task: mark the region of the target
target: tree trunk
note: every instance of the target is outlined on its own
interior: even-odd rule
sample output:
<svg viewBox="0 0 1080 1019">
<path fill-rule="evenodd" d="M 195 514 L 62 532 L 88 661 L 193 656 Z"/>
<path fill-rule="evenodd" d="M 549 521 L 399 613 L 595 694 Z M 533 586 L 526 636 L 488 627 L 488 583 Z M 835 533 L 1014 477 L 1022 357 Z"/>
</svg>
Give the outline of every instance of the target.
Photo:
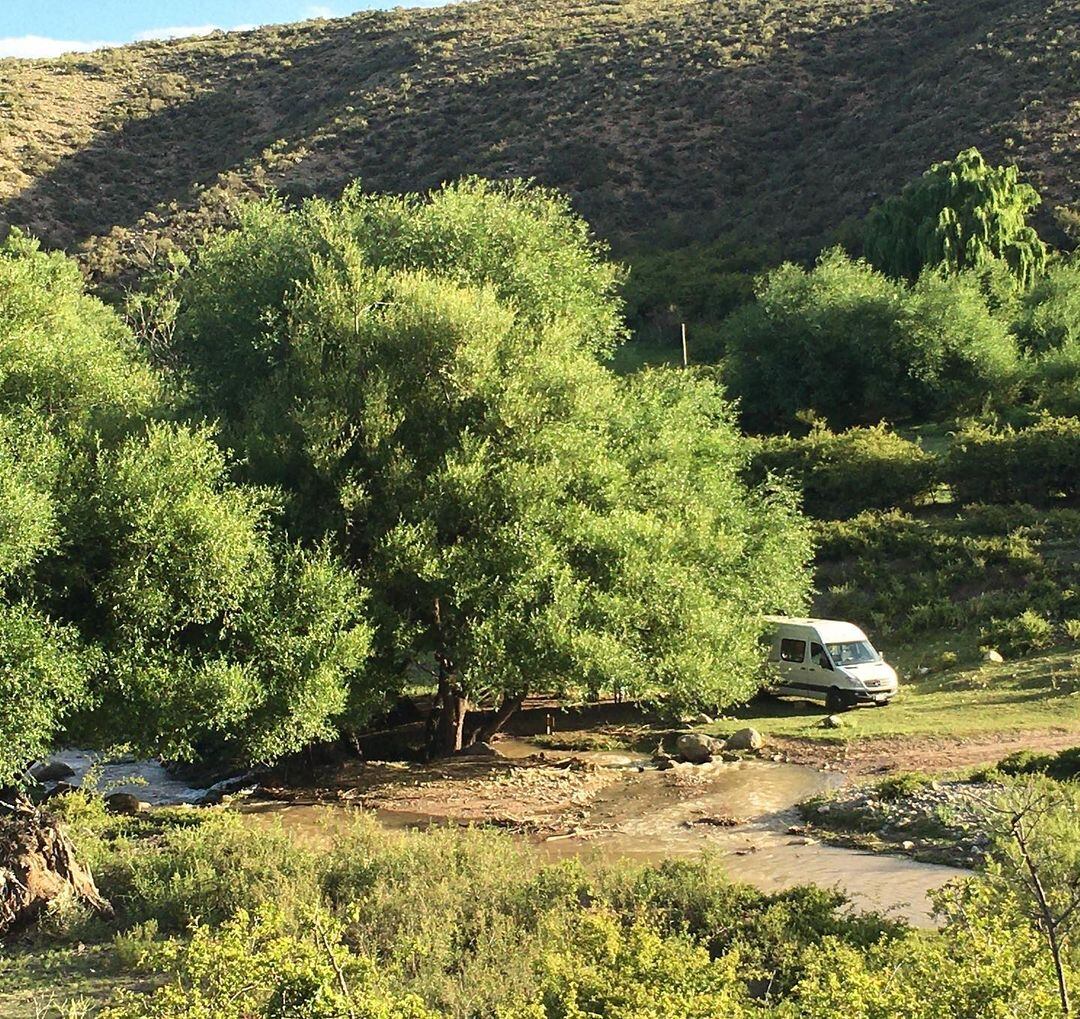
<svg viewBox="0 0 1080 1019">
<path fill-rule="evenodd" d="M 455 680 L 449 669 L 441 665 L 437 695 L 428 727 L 428 757 L 450 756 L 463 748 L 464 725 L 468 710 L 468 701 L 467 696 Z"/>
<path fill-rule="evenodd" d="M 442 705 L 439 723 L 438 748 L 442 756 L 448 756 L 459 751 L 463 748 L 464 725 L 468 709 L 468 700 L 460 688 L 450 685 L 442 698 Z"/>
<path fill-rule="evenodd" d="M 91 872 L 76 861 L 73 847 L 61 825 L 41 811 L 29 807 L 17 806 L 0 817 L 0 936 L 33 921 L 49 903 L 64 893 L 72 894 L 99 912 L 111 915 L 111 908 L 98 891 Z"/>
<path fill-rule="evenodd" d="M 521 706 L 526 694 L 515 696 L 505 696 L 499 707 L 482 723 L 473 731 L 467 745 L 471 745 L 477 742 L 487 742 L 502 729 L 510 718 Z"/>
</svg>

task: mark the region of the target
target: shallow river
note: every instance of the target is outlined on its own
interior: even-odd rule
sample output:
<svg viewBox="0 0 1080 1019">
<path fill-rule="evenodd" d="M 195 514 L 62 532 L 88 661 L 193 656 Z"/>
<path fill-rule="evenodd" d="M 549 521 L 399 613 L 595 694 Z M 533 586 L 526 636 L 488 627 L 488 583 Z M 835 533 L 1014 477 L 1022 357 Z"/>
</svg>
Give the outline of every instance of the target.
<svg viewBox="0 0 1080 1019">
<path fill-rule="evenodd" d="M 637 771 L 642 758 L 624 753 L 574 753 L 600 766 L 621 769 L 619 778 L 597 794 L 581 834 L 533 842 L 539 852 L 554 859 L 576 854 L 650 861 L 715 853 L 733 879 L 745 881 L 767 891 L 810 883 L 843 889 L 857 907 L 884 911 L 920 926 L 932 925 L 928 892 L 968 872 L 889 856 L 827 846 L 787 832 L 799 822 L 796 803 L 844 784 L 844 776 L 796 765 L 756 761 L 707 765 L 681 772 Z M 196 802 L 205 793 L 173 778 L 155 762 L 129 761 L 96 768 L 98 786 L 104 791 L 127 791 L 155 804 Z M 318 842 L 327 838 L 327 823 L 351 808 L 252 802 L 243 808 L 254 819 L 276 819 L 303 841 Z M 440 823 L 443 819 L 384 809 L 375 815 L 389 828 L 422 827 Z M 90 756 L 73 750 L 59 756 L 82 777 L 91 762 Z M 499 742 L 500 751 L 514 757 L 536 752 L 534 746 L 507 740 Z M 744 823 L 725 828 L 708 821 L 735 817 Z"/>
</svg>

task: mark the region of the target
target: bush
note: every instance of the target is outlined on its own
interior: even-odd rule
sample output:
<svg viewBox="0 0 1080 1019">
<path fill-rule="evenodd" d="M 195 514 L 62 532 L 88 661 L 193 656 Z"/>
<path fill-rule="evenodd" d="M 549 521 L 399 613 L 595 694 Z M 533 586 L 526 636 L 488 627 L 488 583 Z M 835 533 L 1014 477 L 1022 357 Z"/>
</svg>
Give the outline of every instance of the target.
<svg viewBox="0 0 1080 1019">
<path fill-rule="evenodd" d="M 1049 647 L 1054 643 L 1054 627 L 1048 619 L 1028 609 L 1013 618 L 1004 620 L 994 619 L 980 632 L 980 639 L 984 645 L 1015 654 L 1023 654 Z"/>
<path fill-rule="evenodd" d="M 849 517 L 864 510 L 911 505 L 925 498 L 932 492 L 937 480 L 937 460 L 916 444 L 879 425 L 869 428 L 854 428 L 836 435 L 823 427 L 816 427 L 803 439 L 787 436 L 763 439 L 755 444 L 750 469 L 752 483 L 759 484 L 768 473 L 788 475 L 803 493 L 804 510 L 812 516 L 828 519 Z"/>
<path fill-rule="evenodd" d="M 1061 751 L 1057 754 L 1043 753 L 1027 750 L 1014 752 L 1002 760 L 997 766 L 997 771 L 1005 775 L 1013 776 L 1041 774 L 1060 781 L 1068 781 L 1080 777 L 1080 746 Z"/>
<path fill-rule="evenodd" d="M 353 954 L 342 943 L 340 925 L 313 908 L 308 910 L 303 932 L 296 934 L 294 918 L 275 908 L 267 907 L 253 914 L 243 909 L 219 927 L 198 924 L 189 939 L 147 945 L 139 961 L 140 968 L 169 975 L 172 979 L 148 994 L 121 994 L 117 1002 L 100 1013 L 100 1019 L 248 1019 L 257 1016 L 303 1019 L 339 1019 L 345 1015 L 361 1019 L 437 1019 L 415 996 L 398 994 L 388 989 L 372 961 Z"/>
<path fill-rule="evenodd" d="M 983 425 L 972 425 L 959 434 L 947 458 L 945 473 L 959 502 L 1021 502 L 1044 503 L 1055 498 L 1074 498 L 1080 494 L 1080 418 L 1044 416 L 1030 427 L 1018 430 L 1007 428 L 999 431 Z"/>
<path fill-rule="evenodd" d="M 822 593 L 817 610 L 825 615 L 864 620 L 879 634 L 894 633 L 907 638 L 940 631 L 969 631 L 972 637 L 996 620 L 1011 620 L 1030 610 L 1056 623 L 1080 615 L 1080 564 L 1059 551 L 1073 548 L 1080 539 L 1080 512 L 1065 508 L 1043 510 L 1027 505 L 974 505 L 957 514 L 917 516 L 899 511 L 867 511 L 848 520 L 819 523 L 817 584 Z"/>
<path fill-rule="evenodd" d="M 242 910 L 255 911 L 270 902 L 289 913 L 300 915 L 306 905 L 319 900 L 319 887 L 315 855 L 298 846 L 294 838 L 279 829 L 254 831 L 245 819 L 235 814 L 214 813 L 199 825 L 169 829 L 155 841 L 120 839 L 99 869 L 101 890 L 121 907 L 126 921 L 155 921 L 161 931 L 183 931 L 197 921 L 221 924 Z"/>
<path fill-rule="evenodd" d="M 1002 397 L 1019 377 L 1017 348 L 1004 323 L 992 314 L 976 273 L 944 277 L 929 271 L 913 285 L 891 280 L 836 248 L 824 253 L 811 271 L 788 263 L 758 279 L 756 303 L 733 313 L 724 323 L 721 342 L 726 351 L 725 376 L 733 394 L 739 398 L 744 422 L 756 431 L 773 432 L 791 427 L 800 412 L 810 409 L 837 428 L 887 419 L 897 421 L 927 418 L 979 409 L 990 393 Z"/>
<path fill-rule="evenodd" d="M 930 776 L 920 772 L 901 772 L 883 780 L 875 786 L 877 797 L 884 802 L 896 802 L 917 794 L 931 784 L 932 780 Z"/>
</svg>

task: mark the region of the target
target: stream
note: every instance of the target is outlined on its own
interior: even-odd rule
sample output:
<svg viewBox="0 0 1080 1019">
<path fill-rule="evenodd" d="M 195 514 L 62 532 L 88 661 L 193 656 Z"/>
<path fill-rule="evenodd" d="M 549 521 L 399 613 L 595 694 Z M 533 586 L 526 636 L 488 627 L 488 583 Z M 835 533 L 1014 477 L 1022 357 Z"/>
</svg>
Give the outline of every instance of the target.
<svg viewBox="0 0 1080 1019">
<path fill-rule="evenodd" d="M 545 857 L 556 859 L 579 855 L 648 862 L 713 853 L 731 877 L 769 892 L 807 883 L 842 889 L 856 908 L 878 910 L 921 927 L 933 926 L 929 893 L 952 879 L 969 875 L 967 871 L 912 861 L 908 858 L 828 846 L 788 831 L 800 822 L 797 803 L 844 785 L 844 775 L 792 764 L 748 760 L 733 764 L 720 762 L 677 771 L 639 770 L 648 758 L 630 753 L 598 751 L 547 755 L 551 761 L 570 756 L 621 773 L 595 795 L 587 823 L 578 834 L 541 838 L 526 836 Z M 152 805 L 195 804 L 207 794 L 173 777 L 158 762 L 130 760 L 96 764 L 91 753 L 67 750 L 55 758 L 75 769 L 77 783 L 89 773 L 101 792 L 130 792 Z M 240 808 L 256 823 L 279 822 L 302 842 L 326 844 L 328 822 L 354 811 L 351 807 L 252 801 Z M 393 830 L 444 824 L 445 818 L 389 809 L 373 811 L 380 823 Z M 524 741 L 505 739 L 498 743 L 500 753 L 511 758 L 536 754 L 536 747 Z M 730 818 L 741 823 L 725 827 Z"/>
</svg>

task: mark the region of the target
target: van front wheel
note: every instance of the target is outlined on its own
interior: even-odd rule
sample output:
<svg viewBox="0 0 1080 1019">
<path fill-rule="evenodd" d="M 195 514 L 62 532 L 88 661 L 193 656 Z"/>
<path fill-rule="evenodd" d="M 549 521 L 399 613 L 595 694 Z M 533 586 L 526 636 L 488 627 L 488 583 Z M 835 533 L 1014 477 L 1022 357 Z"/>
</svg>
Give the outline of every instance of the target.
<svg viewBox="0 0 1080 1019">
<path fill-rule="evenodd" d="M 825 704 L 827 712 L 834 713 L 845 710 L 848 706 L 840 690 L 835 687 L 831 687 L 827 692 Z"/>
</svg>

